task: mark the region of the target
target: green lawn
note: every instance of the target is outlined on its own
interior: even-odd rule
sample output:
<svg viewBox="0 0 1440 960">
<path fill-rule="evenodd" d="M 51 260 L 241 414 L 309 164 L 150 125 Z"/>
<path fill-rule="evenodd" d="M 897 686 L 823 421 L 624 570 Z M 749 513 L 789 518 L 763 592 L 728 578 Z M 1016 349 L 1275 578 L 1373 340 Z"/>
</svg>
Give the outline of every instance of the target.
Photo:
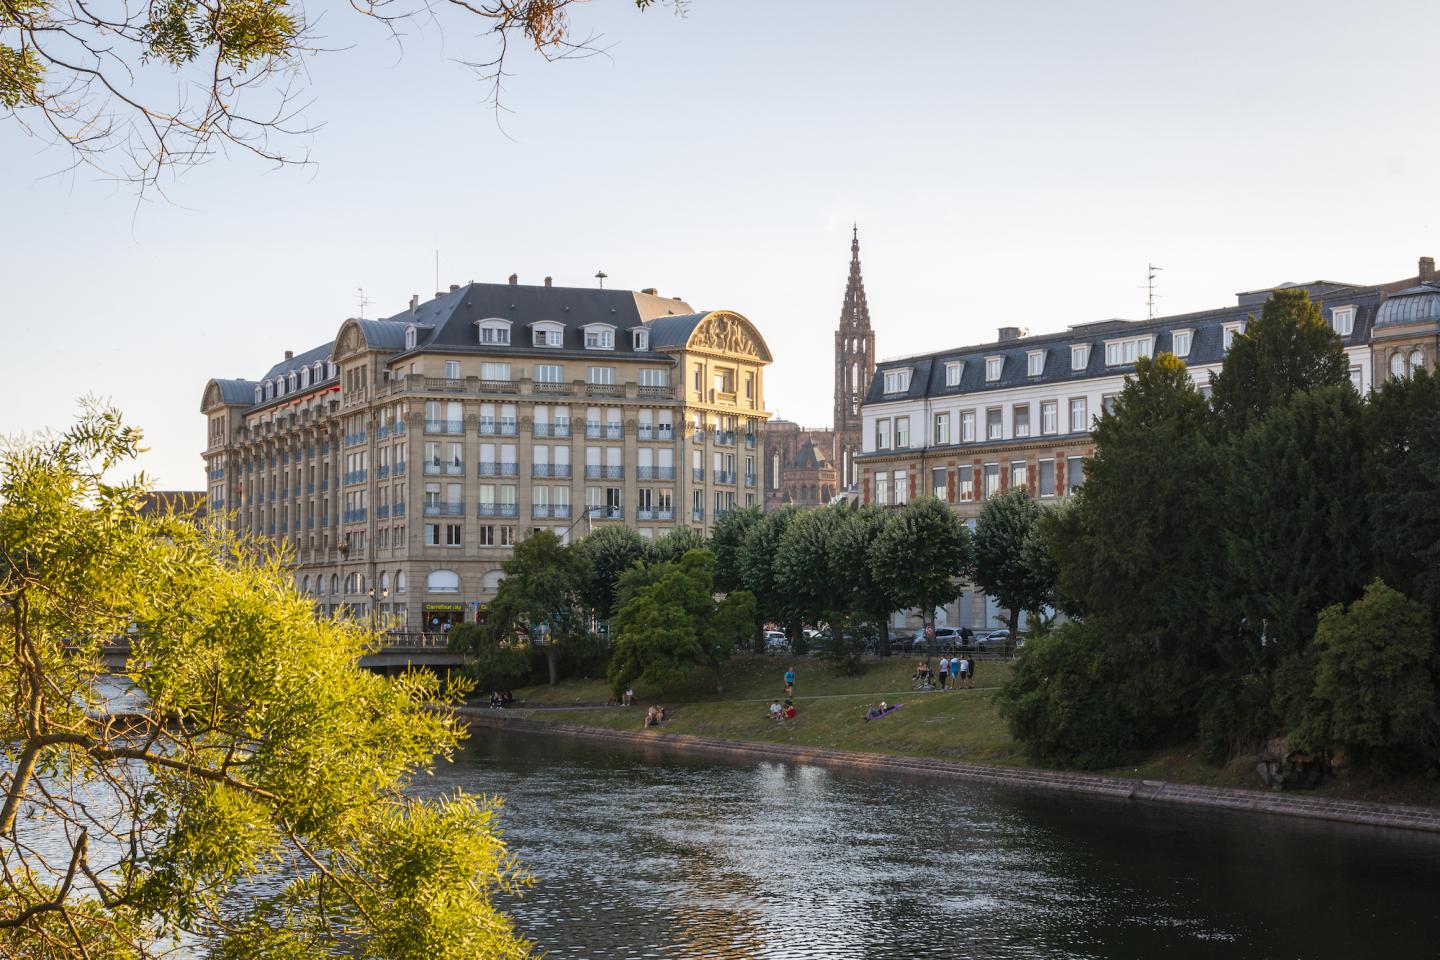
<svg viewBox="0 0 1440 960">
<path fill-rule="evenodd" d="M 1012 665 L 1003 661 L 981 660 L 973 690 L 918 692 L 911 690 L 916 659 L 906 656 L 870 660 L 860 676 L 844 676 L 817 659 L 740 656 L 724 666 L 725 694 L 718 694 L 709 671 L 698 671 L 689 682 L 662 698 L 670 717 L 664 728 L 672 733 L 1019 766 L 1028 762 L 995 707 L 994 692 L 1008 676 Z M 543 721 L 622 730 L 641 730 L 646 707 L 657 699 L 644 697 L 633 707 L 605 706 L 611 692 L 605 680 L 573 680 L 555 686 L 539 685 L 515 691 L 517 715 Z M 1139 778 L 1248 789 L 1260 787 L 1251 763 L 1240 759 L 1220 769 L 1203 762 L 1192 744 L 1157 751 L 1137 765 L 1097 772 Z M 1357 774 L 1338 778 L 1315 791 L 1315 795 L 1382 802 L 1440 806 L 1440 783 L 1417 779 L 1374 784 Z M 770 700 L 783 695 L 783 673 L 792 662 L 797 671 L 797 719 L 777 723 L 765 717 Z M 906 706 L 878 721 L 864 721 L 865 710 L 883 700 Z"/>
</svg>

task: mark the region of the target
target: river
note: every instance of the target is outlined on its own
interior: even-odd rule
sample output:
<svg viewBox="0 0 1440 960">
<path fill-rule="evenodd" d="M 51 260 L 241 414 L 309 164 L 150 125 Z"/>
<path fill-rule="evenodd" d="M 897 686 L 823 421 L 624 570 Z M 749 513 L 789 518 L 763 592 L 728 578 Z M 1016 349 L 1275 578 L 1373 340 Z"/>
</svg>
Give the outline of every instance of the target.
<svg viewBox="0 0 1440 960">
<path fill-rule="evenodd" d="M 946 781 L 875 776 L 779 762 L 726 763 L 560 738 L 478 732 L 463 754 L 423 784 L 422 791 L 464 789 L 503 796 L 505 836 L 539 882 L 522 897 L 503 901 L 525 934 L 553 958 L 1081 958 L 1283 958 L 1434 957 L 1440 942 L 1434 896 L 1440 891 L 1440 837 L 1417 833 L 1004 789 Z"/>
</svg>

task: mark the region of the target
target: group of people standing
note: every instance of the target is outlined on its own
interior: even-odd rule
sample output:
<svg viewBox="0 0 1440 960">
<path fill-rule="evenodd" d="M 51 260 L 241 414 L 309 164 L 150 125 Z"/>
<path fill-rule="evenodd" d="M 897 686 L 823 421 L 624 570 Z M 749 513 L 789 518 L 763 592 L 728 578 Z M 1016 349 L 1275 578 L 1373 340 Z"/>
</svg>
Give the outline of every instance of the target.
<svg viewBox="0 0 1440 960">
<path fill-rule="evenodd" d="M 931 673 L 928 661 L 919 661 L 915 678 L 919 682 L 930 682 L 936 684 L 942 690 L 947 689 L 947 685 L 954 689 L 973 687 L 976 663 L 974 657 L 958 655 L 954 657 L 941 656 L 937 673 Z"/>
</svg>

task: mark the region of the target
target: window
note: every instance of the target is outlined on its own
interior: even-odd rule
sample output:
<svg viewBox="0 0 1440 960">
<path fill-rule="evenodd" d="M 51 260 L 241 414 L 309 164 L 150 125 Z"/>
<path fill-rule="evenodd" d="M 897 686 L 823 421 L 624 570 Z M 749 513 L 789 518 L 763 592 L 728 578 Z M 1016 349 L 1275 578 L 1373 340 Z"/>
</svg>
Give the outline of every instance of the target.
<svg viewBox="0 0 1440 960">
<path fill-rule="evenodd" d="M 1041 401 L 1041 432 L 1045 435 L 1050 435 L 1058 432 L 1058 401 Z"/>
<path fill-rule="evenodd" d="M 941 413 L 934 416 L 934 427 L 932 437 L 932 444 L 937 445 L 947 444 L 951 443 L 950 434 L 950 413 Z"/>
<path fill-rule="evenodd" d="M 1154 337 L 1145 337 L 1106 342 L 1106 365 L 1111 366 L 1134 363 L 1138 357 L 1147 357 L 1152 356 Z"/>
<path fill-rule="evenodd" d="M 417 328 L 412 325 L 408 325 L 405 331 L 405 343 L 406 349 L 414 349 L 417 344 Z"/>
<path fill-rule="evenodd" d="M 1087 400 L 1083 398 L 1071 398 L 1070 403 L 1070 432 L 1084 432 L 1088 430 L 1087 409 Z"/>
<path fill-rule="evenodd" d="M 1331 322 L 1332 328 L 1337 335 L 1344 337 L 1352 334 L 1356 309 L 1353 305 L 1333 308 L 1331 314 Z"/>
<path fill-rule="evenodd" d="M 693 370 L 693 390 L 698 394 L 703 392 L 703 365 L 697 363 Z"/>
<path fill-rule="evenodd" d="M 985 378 L 987 382 L 995 382 L 1000 379 L 1003 368 L 1003 357 L 988 357 L 985 361 Z"/>
<path fill-rule="evenodd" d="M 1056 493 L 1056 479 L 1055 462 L 1052 458 L 1037 461 L 1038 475 L 1038 494 L 1040 498 L 1054 497 Z"/>
<path fill-rule="evenodd" d="M 564 328 L 562 324 L 551 321 L 543 321 L 535 324 L 532 329 L 533 344 L 538 347 L 563 347 L 563 338 Z"/>
<path fill-rule="evenodd" d="M 1234 339 L 1237 334 L 1244 334 L 1246 327 L 1246 321 L 1241 321 L 1235 323 L 1225 324 L 1223 328 L 1223 348 L 1227 351 L 1231 348 Z"/>
<path fill-rule="evenodd" d="M 889 503 L 890 492 L 889 483 L 889 473 L 883 472 L 877 472 L 874 476 L 874 502 L 881 505 L 885 505 Z"/>
<path fill-rule="evenodd" d="M 1350 382 L 1357 393 L 1363 393 L 1363 370 L 1361 366 L 1352 366 L 1349 368 Z"/>
<path fill-rule="evenodd" d="M 943 468 L 932 468 L 932 474 L 931 491 L 932 495 L 938 499 L 948 499 L 948 482 L 947 471 Z"/>
<path fill-rule="evenodd" d="M 1408 371 L 1410 376 L 1414 376 L 1424 369 L 1425 359 L 1423 351 L 1417 348 L 1411 352 L 1408 362 Z"/>
<path fill-rule="evenodd" d="M 897 417 L 895 420 L 895 444 L 897 448 L 908 448 L 910 445 L 909 430 L 909 417 Z"/>
<path fill-rule="evenodd" d="M 1046 355 L 1046 351 L 1042 350 L 1027 351 L 1027 372 L 1028 376 L 1035 377 L 1043 374 Z"/>
<path fill-rule="evenodd" d="M 998 463 L 992 463 L 983 465 L 983 497 L 987 499 L 997 494 L 999 490 L 1000 472 L 1000 467 Z"/>
<path fill-rule="evenodd" d="M 875 421 L 876 432 L 875 436 L 876 450 L 882 450 L 889 449 L 891 445 L 890 428 L 891 430 L 891 421 L 888 418 Z"/>
<path fill-rule="evenodd" d="M 909 480 L 907 471 L 897 469 L 894 473 L 894 502 L 897 504 L 903 504 L 908 503 L 909 487 L 908 482 Z"/>
<path fill-rule="evenodd" d="M 657 387 L 663 388 L 668 386 L 668 370 L 663 368 L 645 368 L 640 370 L 640 386 Z"/>
<path fill-rule="evenodd" d="M 1102 395 L 1102 410 L 1105 415 L 1113 414 L 1115 405 L 1119 394 L 1113 393 Z"/>
<path fill-rule="evenodd" d="M 537 364 L 534 369 L 535 374 L 534 378 L 536 382 L 547 383 L 562 383 L 564 379 L 564 366 L 557 364 Z"/>
<path fill-rule="evenodd" d="M 1082 371 L 1088 368 L 1090 346 L 1087 344 L 1071 345 L 1071 370 Z"/>
<path fill-rule="evenodd" d="M 450 546 L 462 546 L 462 525 L 458 524 L 445 524 L 445 545 Z"/>
<path fill-rule="evenodd" d="M 1010 468 L 1009 486 L 1012 488 L 1028 487 L 1028 465 L 1027 461 L 1011 461 Z"/>
<path fill-rule="evenodd" d="M 974 482 L 974 469 L 971 465 L 957 467 L 957 500 L 962 501 L 973 501 L 975 497 Z"/>
<path fill-rule="evenodd" d="M 510 341 L 510 321 L 498 318 L 493 318 L 476 321 L 479 331 L 479 342 L 488 345 L 508 345 Z"/>
<path fill-rule="evenodd" d="M 481 525 L 478 531 L 478 541 L 480 546 L 495 546 L 495 529 L 493 525 Z"/>
<path fill-rule="evenodd" d="M 1404 355 L 1400 352 L 1396 352 L 1391 355 L 1389 363 L 1389 371 L 1392 379 L 1400 379 L 1404 377 L 1406 367 Z"/>
<path fill-rule="evenodd" d="M 1012 437 L 1017 438 L 1030 437 L 1030 404 L 1018 404 L 1013 407 L 1012 418 L 1013 430 Z"/>
<path fill-rule="evenodd" d="M 959 386 L 963 370 L 963 362 L 958 361 L 946 362 L 945 369 L 945 383 L 947 387 Z"/>
<path fill-rule="evenodd" d="M 610 385 L 614 385 L 616 381 L 616 372 L 614 367 L 592 366 L 588 368 L 587 380 L 591 384 Z"/>
<path fill-rule="evenodd" d="M 427 591 L 434 593 L 458 593 L 460 588 L 460 578 L 455 572 L 447 570 L 437 570 L 429 573 L 427 577 Z M 397 574 L 397 589 L 403 592 L 403 587 L 400 588 Z"/>
<path fill-rule="evenodd" d="M 514 546 L 516 539 L 516 527 L 513 525 L 506 525 L 499 528 L 501 546 Z"/>
<path fill-rule="evenodd" d="M 1193 337 L 1193 332 L 1190 330 L 1178 330 L 1172 332 L 1172 353 L 1177 357 L 1187 357 L 1190 351 Z"/>
<path fill-rule="evenodd" d="M 647 351 L 649 346 L 649 329 L 637 328 L 632 331 L 633 350 L 638 351 Z"/>
<path fill-rule="evenodd" d="M 1003 439 L 1003 409 L 999 407 L 986 409 L 986 439 L 991 440 Z"/>
<path fill-rule="evenodd" d="M 912 371 L 909 367 L 904 369 L 885 371 L 883 375 L 884 393 L 889 394 L 906 393 L 909 389 Z"/>
<path fill-rule="evenodd" d="M 970 410 L 961 412 L 960 418 L 961 430 L 960 438 L 962 442 L 974 442 L 976 438 L 976 416 L 975 411 Z"/>
<path fill-rule="evenodd" d="M 614 350 L 614 327 L 604 324 L 591 324 L 585 326 L 585 349 L 595 349 Z"/>
<path fill-rule="evenodd" d="M 507 363 L 481 363 L 481 379 L 485 381 L 501 381 L 508 382 L 511 378 L 511 365 Z"/>
</svg>

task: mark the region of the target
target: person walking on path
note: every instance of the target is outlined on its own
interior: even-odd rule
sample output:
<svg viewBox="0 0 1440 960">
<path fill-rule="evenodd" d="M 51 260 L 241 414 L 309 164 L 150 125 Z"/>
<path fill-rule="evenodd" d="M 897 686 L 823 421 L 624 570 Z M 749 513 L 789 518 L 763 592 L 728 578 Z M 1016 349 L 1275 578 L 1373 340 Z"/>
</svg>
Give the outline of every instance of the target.
<svg viewBox="0 0 1440 960">
<path fill-rule="evenodd" d="M 939 662 L 938 677 L 940 690 L 945 691 L 950 672 L 950 659 L 946 656 L 942 656 Z"/>
<path fill-rule="evenodd" d="M 957 655 L 951 659 L 950 665 L 951 669 L 952 689 L 958 689 L 960 685 L 960 681 L 962 658 Z"/>
<path fill-rule="evenodd" d="M 793 698 L 794 694 L 794 687 L 796 680 L 795 666 L 791 665 L 784 675 L 784 679 L 786 691 L 786 696 Z"/>
</svg>

